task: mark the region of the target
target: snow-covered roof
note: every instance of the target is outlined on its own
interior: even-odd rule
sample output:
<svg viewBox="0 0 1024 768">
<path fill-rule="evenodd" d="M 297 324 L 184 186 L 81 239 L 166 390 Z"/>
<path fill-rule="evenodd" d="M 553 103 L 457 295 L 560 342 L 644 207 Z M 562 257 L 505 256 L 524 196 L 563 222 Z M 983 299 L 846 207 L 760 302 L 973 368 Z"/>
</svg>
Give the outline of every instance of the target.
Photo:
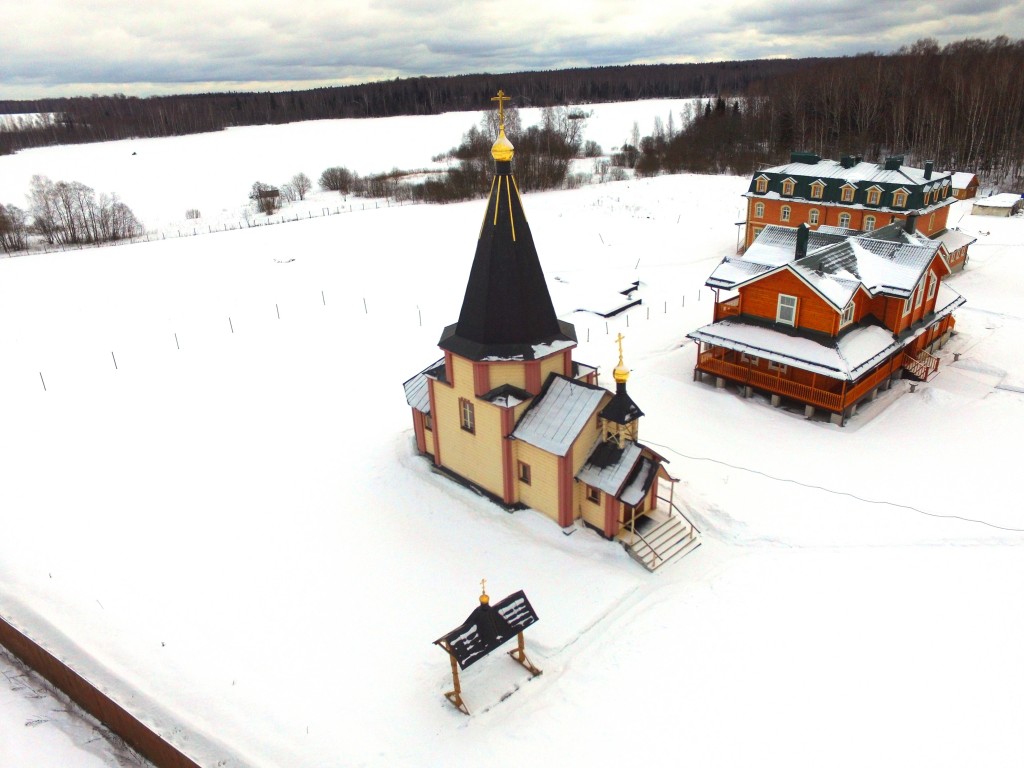
<svg viewBox="0 0 1024 768">
<path fill-rule="evenodd" d="M 967 172 L 954 172 L 952 175 L 952 183 L 954 188 L 959 189 L 965 189 L 970 185 L 972 181 L 977 185 L 977 178 L 975 174 Z"/>
<path fill-rule="evenodd" d="M 623 490 L 619 496 L 620 500 L 626 504 L 634 506 L 640 503 L 649 488 L 657 469 L 657 465 L 649 459 L 644 458 L 638 471 L 627 486 Z"/>
<path fill-rule="evenodd" d="M 977 241 L 977 238 L 958 230 L 947 230 L 935 238 L 943 244 L 949 252 L 953 252 L 966 245 L 970 245 Z"/>
<path fill-rule="evenodd" d="M 617 496 L 641 454 L 641 447 L 635 442 L 627 441 L 621 450 L 615 444 L 599 443 L 591 453 L 587 461 L 577 475 L 576 479 L 613 496 Z"/>
<path fill-rule="evenodd" d="M 443 357 L 428 366 L 421 371 L 403 383 L 406 399 L 409 406 L 416 410 L 426 414 L 430 414 L 429 390 L 427 380 L 427 374 L 445 363 Z"/>
<path fill-rule="evenodd" d="M 541 394 L 522 416 L 511 436 L 558 456 L 565 456 L 574 441 L 600 405 L 603 398 L 609 394 L 607 390 L 553 373 Z"/>
<path fill-rule="evenodd" d="M 948 173 L 933 172 L 930 179 L 925 179 L 925 170 L 904 165 L 894 170 L 886 170 L 883 163 L 859 162 L 846 169 L 838 160 L 822 159 L 815 163 L 793 162 L 771 168 L 765 169 L 764 173 L 773 173 L 781 175 L 807 177 L 819 179 L 840 179 L 856 184 L 864 182 L 873 183 L 904 184 L 922 185 L 932 180 L 939 181 L 950 176 Z"/>
<path fill-rule="evenodd" d="M 785 365 L 792 365 L 833 378 L 853 381 L 878 361 L 903 346 L 903 342 L 895 339 L 889 331 L 876 325 L 870 325 L 854 329 L 838 339 L 817 340 L 792 335 L 770 328 L 731 318 L 701 328 L 688 334 L 689 338 L 746 353 Z"/>
<path fill-rule="evenodd" d="M 975 199 L 973 205 L 977 207 L 1010 208 L 1022 203 L 1022 196 L 1015 193 L 999 193 L 988 197 Z"/>
</svg>

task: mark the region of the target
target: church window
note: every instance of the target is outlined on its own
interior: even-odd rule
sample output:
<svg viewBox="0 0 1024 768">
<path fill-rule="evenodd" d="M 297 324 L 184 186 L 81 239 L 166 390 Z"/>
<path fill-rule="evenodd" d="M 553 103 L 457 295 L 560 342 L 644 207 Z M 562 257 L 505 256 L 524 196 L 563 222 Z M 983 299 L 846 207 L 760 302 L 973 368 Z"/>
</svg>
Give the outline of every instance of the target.
<svg viewBox="0 0 1024 768">
<path fill-rule="evenodd" d="M 432 430 L 432 415 L 429 413 L 425 413 L 423 416 L 423 425 L 426 430 Z"/>
<path fill-rule="evenodd" d="M 471 433 L 475 433 L 475 415 L 474 404 L 466 398 L 460 398 L 460 408 L 461 428 Z"/>
<path fill-rule="evenodd" d="M 601 499 L 601 491 L 593 486 L 587 485 L 586 488 L 586 497 L 588 501 L 595 504 L 599 504 Z"/>
<path fill-rule="evenodd" d="M 531 468 L 529 464 L 520 461 L 518 464 L 518 475 L 521 482 L 527 485 L 531 485 Z"/>
</svg>

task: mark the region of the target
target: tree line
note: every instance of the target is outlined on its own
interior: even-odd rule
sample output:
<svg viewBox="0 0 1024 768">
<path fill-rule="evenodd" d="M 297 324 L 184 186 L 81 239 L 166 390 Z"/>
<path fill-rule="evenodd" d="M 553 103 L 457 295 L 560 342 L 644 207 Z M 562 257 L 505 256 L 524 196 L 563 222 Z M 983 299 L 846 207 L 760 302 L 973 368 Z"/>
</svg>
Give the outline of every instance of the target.
<svg viewBox="0 0 1024 768">
<path fill-rule="evenodd" d="M 765 165 L 786 162 L 791 150 L 809 150 L 827 158 L 847 154 L 879 159 L 889 154 L 905 154 L 908 164 L 920 167 L 931 159 L 939 169 L 972 171 L 993 182 L 1022 180 L 1024 171 L 1024 42 L 1001 37 L 991 40 L 964 40 L 941 47 L 933 40 L 925 39 L 887 56 L 867 54 L 817 62 L 813 68 L 785 73 L 753 85 L 744 92 L 710 99 L 684 122 L 687 126 L 679 132 L 656 129 L 641 140 L 635 168 L 640 175 L 680 171 L 749 173 Z"/>
<path fill-rule="evenodd" d="M 499 88 L 513 95 L 519 107 L 541 107 L 585 103 L 702 96 L 711 93 L 743 92 L 768 78 L 807 66 L 811 59 L 597 67 L 551 71 L 408 78 L 348 86 L 281 92 L 196 94 L 139 98 L 117 95 L 13 101 L 0 99 L 0 114 L 40 114 L 46 117 L 34 120 L 12 119 L 8 130 L 0 130 L 0 155 L 31 147 L 146 137 L 157 137 L 213 131 L 235 126 L 283 123 L 315 119 L 424 115 L 485 109 Z"/>
</svg>

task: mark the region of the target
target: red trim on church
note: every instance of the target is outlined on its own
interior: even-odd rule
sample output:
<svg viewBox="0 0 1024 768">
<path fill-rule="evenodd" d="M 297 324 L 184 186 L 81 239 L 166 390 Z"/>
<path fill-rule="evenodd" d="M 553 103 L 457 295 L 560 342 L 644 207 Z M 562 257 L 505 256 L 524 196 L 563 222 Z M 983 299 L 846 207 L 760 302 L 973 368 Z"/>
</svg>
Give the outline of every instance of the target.
<svg viewBox="0 0 1024 768">
<path fill-rule="evenodd" d="M 513 408 L 503 408 L 501 414 L 502 442 L 503 476 L 503 500 L 505 504 L 513 504 L 516 498 L 515 477 L 513 463 L 512 443 L 509 437 L 514 428 Z"/>
<path fill-rule="evenodd" d="M 474 392 L 477 397 L 481 396 L 490 391 L 490 373 L 489 364 L 473 362 L 474 388 Z"/>
<path fill-rule="evenodd" d="M 433 461 L 436 466 L 441 466 L 441 453 L 438 431 L 438 426 L 436 422 L 436 416 L 437 412 L 434 391 L 434 386 L 436 382 L 432 379 L 428 379 L 428 389 L 430 405 L 430 413 L 435 421 L 431 433 L 433 437 Z"/>
<path fill-rule="evenodd" d="M 573 524 L 573 510 L 572 506 L 573 496 L 573 475 L 572 470 L 573 462 L 572 457 L 574 453 L 571 446 L 566 455 L 558 459 L 558 521 L 560 526 L 564 528 Z"/>
<path fill-rule="evenodd" d="M 619 527 L 619 519 L 620 503 L 613 494 L 605 493 L 604 496 L 605 504 L 604 535 L 610 539 L 615 536 Z"/>
<path fill-rule="evenodd" d="M 525 368 L 525 388 L 530 394 L 535 395 L 539 394 L 541 390 L 541 366 L 540 361 L 531 361 L 526 363 Z"/>
</svg>

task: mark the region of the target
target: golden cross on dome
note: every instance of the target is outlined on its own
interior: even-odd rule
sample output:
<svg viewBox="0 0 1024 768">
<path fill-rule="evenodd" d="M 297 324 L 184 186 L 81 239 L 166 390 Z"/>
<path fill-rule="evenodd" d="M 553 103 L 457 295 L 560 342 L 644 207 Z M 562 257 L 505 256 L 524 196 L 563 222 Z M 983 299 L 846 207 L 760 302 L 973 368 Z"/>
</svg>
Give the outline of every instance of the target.
<svg viewBox="0 0 1024 768">
<path fill-rule="evenodd" d="M 497 101 L 499 108 L 499 125 L 502 130 L 504 129 L 504 118 L 503 103 L 512 99 L 504 94 L 503 90 L 499 89 L 496 96 L 491 98 L 491 101 Z"/>
<path fill-rule="evenodd" d="M 616 341 L 618 345 L 619 353 L 619 357 L 618 366 L 623 366 L 623 348 L 622 344 L 624 337 L 620 332 L 617 336 Z"/>
</svg>

